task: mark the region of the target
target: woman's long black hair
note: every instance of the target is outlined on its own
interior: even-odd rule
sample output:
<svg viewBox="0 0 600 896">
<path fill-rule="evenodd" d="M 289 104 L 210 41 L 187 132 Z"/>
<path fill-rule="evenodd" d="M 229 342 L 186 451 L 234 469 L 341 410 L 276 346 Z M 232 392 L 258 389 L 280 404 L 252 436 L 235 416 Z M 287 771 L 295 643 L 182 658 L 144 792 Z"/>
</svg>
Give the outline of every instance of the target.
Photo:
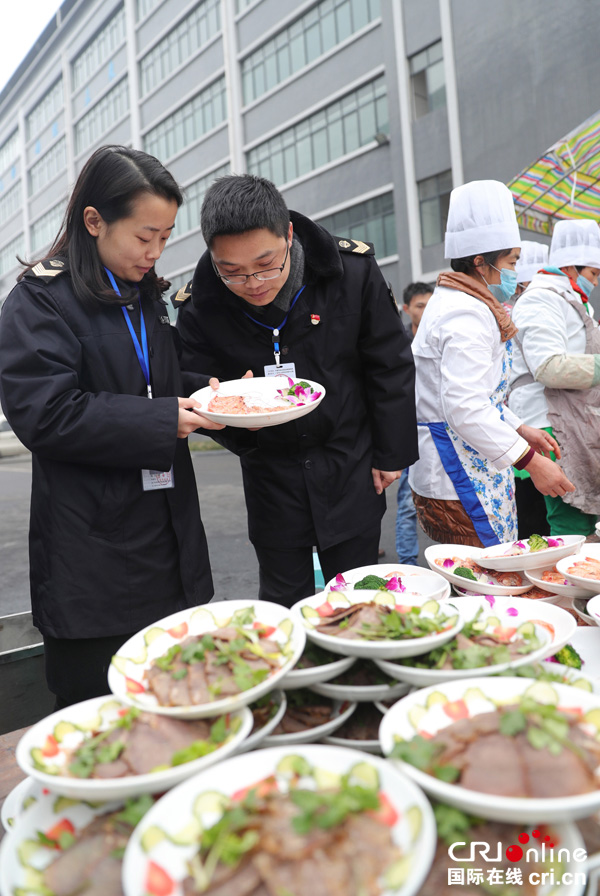
<svg viewBox="0 0 600 896">
<path fill-rule="evenodd" d="M 132 299 L 124 295 L 121 299 L 108 285 L 103 266 L 97 251 L 96 240 L 88 231 L 84 222 L 84 208 L 93 206 L 108 225 L 132 215 L 134 202 L 143 194 L 156 195 L 176 202 L 178 207 L 183 203 L 182 191 L 172 176 L 158 159 L 141 151 L 118 145 L 106 145 L 95 151 L 85 164 L 79 175 L 68 204 L 60 231 L 42 261 L 57 256 L 67 257 L 74 290 L 78 299 L 90 307 L 100 303 L 124 304 Z M 169 286 L 168 281 L 157 277 L 154 267 L 143 278 L 139 285 L 141 294 L 157 299 Z M 26 263 L 28 270 L 39 262 Z"/>
</svg>

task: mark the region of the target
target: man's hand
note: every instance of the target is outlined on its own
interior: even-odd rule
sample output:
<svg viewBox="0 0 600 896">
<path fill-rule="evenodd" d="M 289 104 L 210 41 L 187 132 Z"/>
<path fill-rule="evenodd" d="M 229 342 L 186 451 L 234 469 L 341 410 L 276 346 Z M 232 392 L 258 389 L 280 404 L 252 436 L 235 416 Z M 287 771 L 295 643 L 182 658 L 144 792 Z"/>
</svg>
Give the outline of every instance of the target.
<svg viewBox="0 0 600 896">
<path fill-rule="evenodd" d="M 554 452 L 557 459 L 561 458 L 561 451 L 557 442 L 549 433 L 544 430 L 522 424 L 517 430 L 518 434 L 522 436 L 537 452 L 544 456 L 549 456 L 550 452 Z"/>
<path fill-rule="evenodd" d="M 560 466 L 550 459 L 536 453 L 532 458 L 525 468 L 530 474 L 533 483 L 537 490 L 543 494 L 552 497 L 563 497 L 566 493 L 575 491 L 575 487 L 565 475 Z"/>
<path fill-rule="evenodd" d="M 373 468 L 371 469 L 374 485 L 377 495 L 381 494 L 392 482 L 400 478 L 402 474 L 403 470 L 395 471 L 383 471 Z"/>
<path fill-rule="evenodd" d="M 223 430 L 225 426 L 208 419 L 198 412 L 191 409 L 202 407 L 194 399 L 178 397 L 179 411 L 177 436 L 180 438 L 187 438 L 194 431 L 199 428 L 211 430 Z"/>
</svg>

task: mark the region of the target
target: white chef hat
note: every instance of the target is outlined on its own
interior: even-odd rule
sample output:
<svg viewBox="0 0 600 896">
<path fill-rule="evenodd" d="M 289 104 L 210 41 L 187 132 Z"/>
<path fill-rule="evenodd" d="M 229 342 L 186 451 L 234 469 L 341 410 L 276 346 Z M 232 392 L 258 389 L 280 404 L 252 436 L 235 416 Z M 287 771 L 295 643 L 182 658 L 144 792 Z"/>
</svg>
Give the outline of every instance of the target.
<svg viewBox="0 0 600 896">
<path fill-rule="evenodd" d="M 449 259 L 463 258 L 486 252 L 520 247 L 521 243 L 512 195 L 510 191 L 503 183 L 493 180 L 471 181 L 456 188 L 451 192 L 445 239 L 445 257 Z"/>
<path fill-rule="evenodd" d="M 596 221 L 589 219 L 569 220 L 559 220 L 554 227 L 550 249 L 549 264 L 558 267 L 577 265 L 600 268 L 600 229 Z"/>
<path fill-rule="evenodd" d="M 521 255 L 516 265 L 517 281 L 519 283 L 530 282 L 535 274 L 548 263 L 549 247 L 545 244 L 533 241 L 523 240 L 521 243 Z"/>
</svg>

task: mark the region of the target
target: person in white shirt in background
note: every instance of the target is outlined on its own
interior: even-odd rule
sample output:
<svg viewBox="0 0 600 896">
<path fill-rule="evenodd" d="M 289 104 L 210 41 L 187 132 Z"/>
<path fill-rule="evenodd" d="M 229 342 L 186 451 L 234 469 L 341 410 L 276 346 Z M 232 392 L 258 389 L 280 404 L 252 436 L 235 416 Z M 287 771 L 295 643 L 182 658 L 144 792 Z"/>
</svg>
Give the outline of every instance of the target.
<svg viewBox="0 0 600 896">
<path fill-rule="evenodd" d="M 411 467 L 410 476 L 419 521 L 425 532 L 436 541 L 486 546 L 516 539 L 517 527 L 512 464 L 528 469 L 534 484 L 541 492 L 561 496 L 574 488 L 558 465 L 545 456 L 558 447 L 549 433 L 527 426 L 505 405 L 514 327 L 503 305 L 515 293 L 515 266 L 520 254 L 520 236 L 509 188 L 496 181 L 474 181 L 452 190 L 446 234 L 445 254 L 451 261 L 452 273 L 441 273 L 412 345 L 416 368 L 416 396 L 420 459 Z"/>
<path fill-rule="evenodd" d="M 550 527 L 547 520 L 545 498 L 534 486 L 527 471 L 514 469 L 515 479 L 515 490 L 518 524 L 518 535 L 520 539 L 525 538 L 534 533 L 544 536 L 550 534 Z M 521 245 L 521 254 L 516 266 L 517 284 L 513 298 L 515 302 L 527 287 L 538 271 L 548 263 L 549 246 L 535 241 L 522 240 Z M 518 340 L 514 351 L 518 353 Z M 512 316 L 512 307 L 509 312 Z"/>
<path fill-rule="evenodd" d="M 595 220 L 560 220 L 554 227 L 548 265 L 537 272 L 514 306 L 513 319 L 519 330 L 517 340 L 520 350 L 515 355 L 510 387 L 509 408 L 530 425 L 543 428 L 554 436 L 561 447 L 563 471 L 577 486 L 573 494 L 546 496 L 545 500 L 550 534 L 592 534 L 600 509 L 600 331 L 593 317 L 588 299 L 600 276 L 600 230 Z"/>
</svg>

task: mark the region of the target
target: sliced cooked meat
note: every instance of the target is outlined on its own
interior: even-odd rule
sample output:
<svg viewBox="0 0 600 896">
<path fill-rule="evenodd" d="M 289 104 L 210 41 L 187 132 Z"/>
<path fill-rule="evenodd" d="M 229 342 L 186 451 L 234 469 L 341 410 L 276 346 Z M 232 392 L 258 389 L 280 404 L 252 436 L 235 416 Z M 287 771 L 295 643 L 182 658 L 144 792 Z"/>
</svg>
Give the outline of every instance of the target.
<svg viewBox="0 0 600 896">
<path fill-rule="evenodd" d="M 51 864 L 44 871 L 43 876 L 44 884 L 57 896 L 69 896 L 83 891 L 90 881 L 95 867 L 109 852 L 103 834 L 98 832 L 96 835 L 82 838 L 68 850 L 64 852 Z"/>
</svg>

